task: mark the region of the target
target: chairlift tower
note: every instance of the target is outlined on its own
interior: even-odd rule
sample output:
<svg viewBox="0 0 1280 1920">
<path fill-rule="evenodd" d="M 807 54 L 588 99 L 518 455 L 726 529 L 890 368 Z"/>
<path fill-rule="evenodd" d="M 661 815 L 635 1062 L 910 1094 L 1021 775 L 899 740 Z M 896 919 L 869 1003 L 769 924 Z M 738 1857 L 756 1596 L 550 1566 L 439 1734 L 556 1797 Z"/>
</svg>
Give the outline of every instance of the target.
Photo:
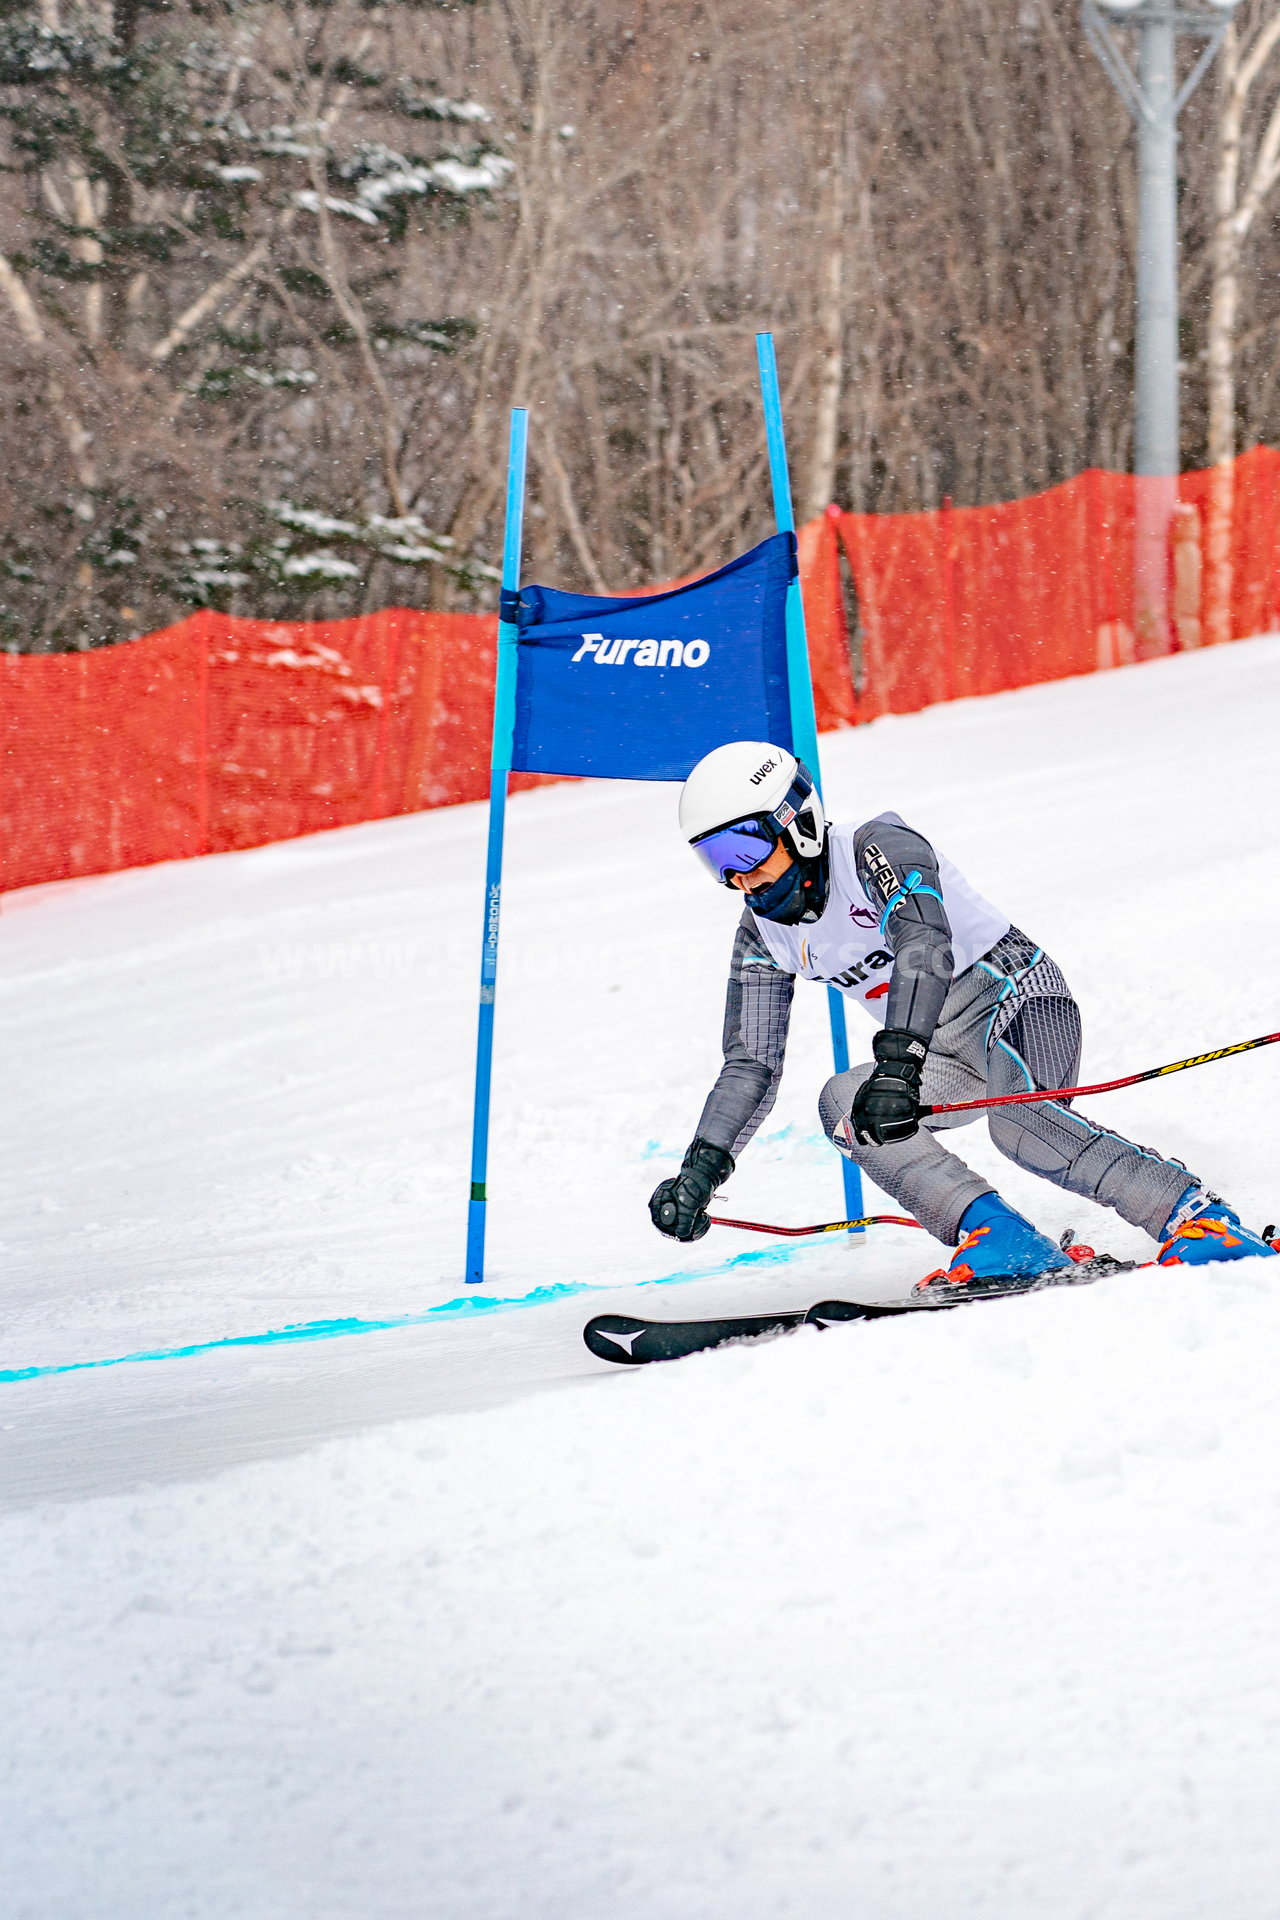
<svg viewBox="0 0 1280 1920">
<path fill-rule="evenodd" d="M 1136 124 L 1138 152 L 1138 208 L 1134 398 L 1134 474 L 1149 484 L 1139 485 L 1135 534 L 1135 626 L 1140 654 L 1163 650 L 1168 633 L 1168 540 L 1180 466 L 1177 184 L 1177 126 L 1180 113 L 1215 59 L 1238 0 L 1172 0 L 1082 0 L 1083 24 L 1088 40 Z M 1180 33 L 1205 42 L 1185 79 L 1179 85 L 1177 40 Z M 1136 34 L 1136 64 L 1116 29 Z"/>
</svg>

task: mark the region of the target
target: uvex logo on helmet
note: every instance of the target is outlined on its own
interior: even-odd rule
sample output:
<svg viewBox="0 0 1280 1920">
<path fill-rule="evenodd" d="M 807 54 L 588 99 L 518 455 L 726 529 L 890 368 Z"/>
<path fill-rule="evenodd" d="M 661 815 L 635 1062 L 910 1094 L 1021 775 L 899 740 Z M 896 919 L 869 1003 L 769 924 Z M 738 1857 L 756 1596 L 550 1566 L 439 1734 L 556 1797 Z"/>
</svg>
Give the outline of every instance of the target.
<svg viewBox="0 0 1280 1920">
<path fill-rule="evenodd" d="M 705 665 L 712 650 L 706 640 L 698 639 L 683 642 L 672 639 L 606 637 L 599 633 L 583 633 L 580 647 L 571 658 L 570 665 L 591 657 L 596 665 L 617 666 L 628 664 L 638 667 L 686 667 L 697 669 Z"/>
<path fill-rule="evenodd" d="M 775 760 L 771 759 L 765 762 L 757 771 L 750 776 L 750 785 L 757 786 L 772 771 L 776 769 L 778 764 Z"/>
</svg>

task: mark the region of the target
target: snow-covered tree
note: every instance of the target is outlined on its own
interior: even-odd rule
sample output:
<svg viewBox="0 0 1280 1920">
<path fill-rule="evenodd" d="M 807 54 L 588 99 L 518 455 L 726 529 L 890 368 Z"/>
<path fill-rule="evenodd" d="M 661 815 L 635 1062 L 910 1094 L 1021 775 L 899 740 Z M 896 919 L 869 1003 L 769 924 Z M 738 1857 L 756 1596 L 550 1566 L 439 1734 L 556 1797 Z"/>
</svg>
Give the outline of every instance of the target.
<svg viewBox="0 0 1280 1920">
<path fill-rule="evenodd" d="M 0 286 L 24 345 L 22 376 L 8 401 L 36 435 L 56 426 L 61 459 L 46 452 L 4 549 L 4 637 L 10 645 L 89 643 L 161 623 L 179 605 L 244 603 L 259 612 L 294 612 L 320 592 L 327 612 L 359 611 L 375 577 L 385 597 L 405 596 L 396 571 L 443 569 L 468 583 L 493 571 L 425 523 L 404 469 L 413 395 L 436 356 L 453 354 L 475 331 L 469 317 L 415 312 L 405 270 L 410 245 L 503 195 L 513 165 L 491 109 L 412 65 L 414 8 L 355 4 L 283 6 L 246 0 L 42 0 L 11 11 L 0 29 L 0 96 L 13 244 L 0 258 Z"/>
</svg>

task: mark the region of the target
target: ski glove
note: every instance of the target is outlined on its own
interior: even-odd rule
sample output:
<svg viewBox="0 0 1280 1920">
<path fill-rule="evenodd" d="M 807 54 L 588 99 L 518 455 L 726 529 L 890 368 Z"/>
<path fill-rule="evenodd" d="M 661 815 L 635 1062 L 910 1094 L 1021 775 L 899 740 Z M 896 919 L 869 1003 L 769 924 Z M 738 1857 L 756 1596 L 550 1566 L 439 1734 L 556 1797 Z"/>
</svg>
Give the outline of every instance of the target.
<svg viewBox="0 0 1280 1920">
<path fill-rule="evenodd" d="M 649 1204 L 653 1224 L 666 1236 L 687 1242 L 700 1239 L 709 1229 L 711 1223 L 705 1209 L 714 1192 L 734 1171 L 735 1162 L 729 1152 L 696 1138 L 687 1151 L 679 1175 L 665 1180 L 655 1189 Z"/>
<path fill-rule="evenodd" d="M 855 1094 L 851 1116 L 855 1137 L 860 1144 L 883 1146 L 907 1140 L 918 1131 L 922 1072 L 927 1050 L 926 1044 L 907 1030 L 885 1029 L 874 1037 L 875 1068 Z"/>
</svg>

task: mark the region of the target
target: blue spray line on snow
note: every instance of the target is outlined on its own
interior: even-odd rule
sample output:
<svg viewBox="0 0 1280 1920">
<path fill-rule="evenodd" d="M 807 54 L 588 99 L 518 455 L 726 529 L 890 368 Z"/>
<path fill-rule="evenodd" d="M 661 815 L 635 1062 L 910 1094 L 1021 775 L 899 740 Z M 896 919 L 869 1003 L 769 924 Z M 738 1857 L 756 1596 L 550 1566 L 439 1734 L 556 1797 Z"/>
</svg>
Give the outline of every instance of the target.
<svg viewBox="0 0 1280 1920">
<path fill-rule="evenodd" d="M 718 1277 L 741 1268 L 788 1263 L 806 1249 L 792 1246 L 778 1248 L 768 1247 L 741 1253 L 708 1270 L 678 1271 L 641 1282 L 594 1285 L 590 1283 L 562 1283 L 537 1287 L 525 1295 L 499 1298 L 470 1293 L 417 1313 L 372 1320 L 353 1318 L 321 1320 L 252 1334 L 222 1337 L 175 1347 L 142 1351 L 99 1359 L 0 1370 L 0 1385 L 119 1366 L 187 1358 L 222 1350 L 266 1347 L 357 1336 L 504 1311 L 514 1311 L 588 1293 L 615 1292 L 629 1284 L 642 1287 L 676 1285 Z"/>
</svg>

